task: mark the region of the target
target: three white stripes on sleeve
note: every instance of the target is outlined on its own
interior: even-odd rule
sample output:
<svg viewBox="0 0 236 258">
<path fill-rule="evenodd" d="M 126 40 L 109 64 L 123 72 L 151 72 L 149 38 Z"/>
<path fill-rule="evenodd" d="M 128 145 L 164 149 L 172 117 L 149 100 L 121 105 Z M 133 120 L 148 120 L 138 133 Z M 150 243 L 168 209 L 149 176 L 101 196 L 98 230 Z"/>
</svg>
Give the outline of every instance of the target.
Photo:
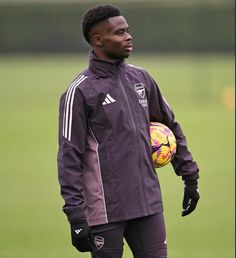
<svg viewBox="0 0 236 258">
<path fill-rule="evenodd" d="M 70 142 L 71 140 L 71 135 L 72 121 L 73 109 L 72 111 L 74 98 L 76 88 L 79 84 L 83 82 L 87 77 L 88 76 L 81 75 L 73 82 L 72 82 L 67 91 L 66 94 L 64 109 L 63 120 L 63 136 L 69 140 Z"/>
</svg>

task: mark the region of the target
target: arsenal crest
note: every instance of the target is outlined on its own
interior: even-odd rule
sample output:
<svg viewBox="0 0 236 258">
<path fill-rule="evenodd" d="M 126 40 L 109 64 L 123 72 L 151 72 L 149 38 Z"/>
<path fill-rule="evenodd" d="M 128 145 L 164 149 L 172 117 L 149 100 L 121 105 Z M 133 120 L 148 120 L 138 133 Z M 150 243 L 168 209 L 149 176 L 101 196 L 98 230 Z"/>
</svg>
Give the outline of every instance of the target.
<svg viewBox="0 0 236 258">
<path fill-rule="evenodd" d="M 138 95 L 142 98 L 146 97 L 145 96 L 145 88 L 143 83 L 136 83 L 134 86 L 134 88 Z"/>
<path fill-rule="evenodd" d="M 95 236 L 94 242 L 96 247 L 98 248 L 96 249 L 101 249 L 104 245 L 104 238 L 100 236 Z"/>
</svg>

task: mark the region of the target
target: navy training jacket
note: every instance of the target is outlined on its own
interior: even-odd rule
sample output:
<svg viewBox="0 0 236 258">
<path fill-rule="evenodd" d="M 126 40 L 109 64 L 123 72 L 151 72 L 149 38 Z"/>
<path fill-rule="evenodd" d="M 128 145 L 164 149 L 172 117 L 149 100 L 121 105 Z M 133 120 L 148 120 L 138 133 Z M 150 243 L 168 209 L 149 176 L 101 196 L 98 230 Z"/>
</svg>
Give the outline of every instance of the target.
<svg viewBox="0 0 236 258">
<path fill-rule="evenodd" d="M 89 68 L 79 75 L 70 85 L 65 93 L 61 96 L 59 115 L 59 135 L 58 168 L 59 181 L 61 188 L 61 193 L 65 201 L 63 209 L 67 216 L 70 223 L 75 223 L 85 218 L 90 226 L 131 219 L 158 213 L 163 211 L 161 192 L 158 178 L 153 165 L 151 154 L 152 150 L 150 142 L 149 121 L 160 122 L 168 126 L 176 136 L 177 144 L 177 152 L 172 162 L 173 167 L 177 175 L 182 176 L 183 180 L 196 180 L 198 176 L 198 167 L 187 147 L 186 140 L 180 126 L 175 120 L 173 112 L 162 96 L 158 87 L 154 81 L 145 70 L 128 64 L 121 60 L 114 64 L 99 60 L 91 51 Z"/>
</svg>

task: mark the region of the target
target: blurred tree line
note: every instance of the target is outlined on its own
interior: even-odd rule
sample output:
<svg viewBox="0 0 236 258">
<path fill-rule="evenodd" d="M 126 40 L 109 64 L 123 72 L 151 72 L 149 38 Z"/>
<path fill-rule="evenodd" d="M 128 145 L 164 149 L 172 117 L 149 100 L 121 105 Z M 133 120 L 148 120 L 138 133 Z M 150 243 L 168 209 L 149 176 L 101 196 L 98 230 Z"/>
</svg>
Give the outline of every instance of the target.
<svg viewBox="0 0 236 258">
<path fill-rule="evenodd" d="M 138 2 L 134 3 L 133 1 L 122 2 L 113 3 L 118 6 L 127 20 L 130 26 L 136 51 L 196 51 L 208 51 L 217 52 L 234 51 L 235 37 L 234 33 L 235 17 L 234 1 L 218 2 L 216 4 L 199 1 L 194 4 L 187 4 L 185 0 L 183 4 L 168 4 L 164 2 Z M 86 10 L 93 5 L 89 1 L 80 3 L 62 3 L 58 4 L 40 3 L 34 4 L 30 3 L 26 4 L 0 4 L 0 53 L 53 52 L 79 52 L 88 49 L 88 45 L 83 38 L 81 31 L 81 17 Z"/>
</svg>

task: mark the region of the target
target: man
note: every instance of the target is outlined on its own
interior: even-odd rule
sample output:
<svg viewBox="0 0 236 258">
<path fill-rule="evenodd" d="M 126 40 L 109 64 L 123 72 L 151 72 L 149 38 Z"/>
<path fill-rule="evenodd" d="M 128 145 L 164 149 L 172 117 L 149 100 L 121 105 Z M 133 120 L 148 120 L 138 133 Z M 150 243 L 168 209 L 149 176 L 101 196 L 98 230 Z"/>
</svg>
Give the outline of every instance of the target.
<svg viewBox="0 0 236 258">
<path fill-rule="evenodd" d="M 199 196 L 197 188 L 198 168 L 187 148 L 186 141 L 179 124 L 175 121 L 173 112 L 162 96 L 158 87 L 148 73 L 144 70 L 125 63 L 124 59 L 128 57 L 132 50 L 132 40 L 127 22 L 116 7 L 107 5 L 93 7 L 84 15 L 82 24 L 84 37 L 92 47 L 90 54 L 89 67 L 74 80 L 61 98 L 60 105 L 58 167 L 61 192 L 66 204 L 63 209 L 67 216 L 71 226 L 72 243 L 81 252 L 91 251 L 93 258 L 121 258 L 123 250 L 123 238 L 125 238 L 135 258 L 167 258 L 166 236 L 161 193 L 159 183 L 152 161 L 149 128 L 149 121 L 155 121 L 160 122 L 168 126 L 175 134 L 177 141 L 177 152 L 172 162 L 175 172 L 185 181 L 185 186 L 182 216 L 188 215 L 195 209 Z"/>
</svg>

